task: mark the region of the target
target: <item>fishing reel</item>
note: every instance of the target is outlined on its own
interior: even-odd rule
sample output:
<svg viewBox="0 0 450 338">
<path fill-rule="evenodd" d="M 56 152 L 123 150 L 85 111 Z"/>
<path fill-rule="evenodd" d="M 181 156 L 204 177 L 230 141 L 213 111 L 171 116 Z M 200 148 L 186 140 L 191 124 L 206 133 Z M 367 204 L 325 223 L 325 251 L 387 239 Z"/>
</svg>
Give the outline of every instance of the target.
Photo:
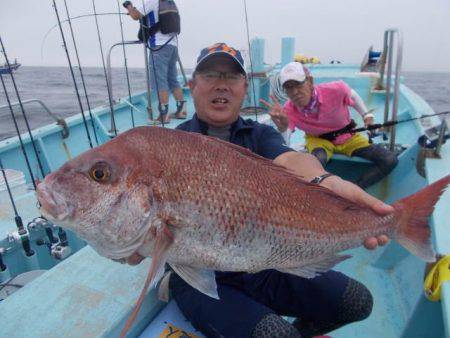
<svg viewBox="0 0 450 338">
<path fill-rule="evenodd" d="M 439 152 L 440 148 L 450 137 L 449 128 L 442 124 L 441 126 L 435 126 L 430 128 L 426 130 L 424 134 L 418 138 L 419 150 L 416 162 L 416 170 L 422 177 L 426 177 L 425 167 L 425 163 L 427 158 L 440 158 Z"/>
<path fill-rule="evenodd" d="M 430 128 L 426 129 L 424 134 L 418 138 L 418 143 L 421 147 L 431 149 L 435 149 L 438 145 L 440 138 L 442 138 L 442 145 L 446 140 L 450 138 L 450 136 L 448 128 L 444 131 L 442 137 L 441 134 L 441 129 L 442 129 L 441 125 L 437 125 Z"/>
<path fill-rule="evenodd" d="M 27 228 L 30 230 L 37 230 L 44 229 L 52 225 L 52 223 L 42 217 L 36 217 L 27 224 Z"/>
<path fill-rule="evenodd" d="M 48 249 L 50 255 L 54 258 L 58 260 L 63 260 L 70 256 L 72 252 L 72 250 L 68 245 L 64 245 L 59 241 L 55 242 L 57 243 L 52 243 L 42 238 L 35 241 L 38 246 L 46 245 Z"/>
<path fill-rule="evenodd" d="M 48 249 L 50 255 L 54 258 L 58 260 L 62 260 L 66 258 L 71 255 L 72 251 L 68 244 L 67 235 L 65 231 L 62 228 L 58 227 L 59 229 L 56 237 L 53 232 L 53 228 L 57 226 L 43 217 L 38 217 L 33 219 L 29 224 L 28 222 L 28 229 L 36 231 L 44 229 L 47 238 L 41 238 L 35 241 L 38 246 L 46 245 Z"/>
<path fill-rule="evenodd" d="M 58 260 L 63 260 L 69 256 L 71 255 L 72 251 L 70 247 L 68 246 L 64 246 L 57 244 L 59 245 L 53 245 L 50 252 L 52 257 L 53 257 Z"/>
</svg>

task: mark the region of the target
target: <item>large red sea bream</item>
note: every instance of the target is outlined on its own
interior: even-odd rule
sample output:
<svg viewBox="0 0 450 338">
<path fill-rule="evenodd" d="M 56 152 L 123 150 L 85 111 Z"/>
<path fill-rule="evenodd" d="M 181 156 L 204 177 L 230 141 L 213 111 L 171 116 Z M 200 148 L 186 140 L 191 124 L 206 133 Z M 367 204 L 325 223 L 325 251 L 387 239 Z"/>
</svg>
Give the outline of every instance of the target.
<svg viewBox="0 0 450 338">
<path fill-rule="evenodd" d="M 135 253 L 153 257 L 148 282 L 153 283 L 161 276 L 166 262 L 192 286 L 213 297 L 218 297 L 213 270 L 254 272 L 266 269 L 274 269 L 308 278 L 327 270 L 350 256 L 338 255 L 340 251 L 360 246 L 369 237 L 385 234 L 394 239 L 412 253 L 426 261 L 434 261 L 434 253 L 431 245 L 428 218 L 443 190 L 450 181 L 450 175 L 416 193 L 393 204 L 395 212 L 386 216 L 379 216 L 367 207 L 362 207 L 339 196 L 325 188 L 305 182 L 283 168 L 238 146 L 198 134 L 155 127 L 139 127 L 124 133 L 103 145 L 82 154 L 46 177 L 37 190 L 42 213 L 52 221 L 75 232 L 84 239 L 100 254 L 112 259 L 123 259 Z"/>
</svg>

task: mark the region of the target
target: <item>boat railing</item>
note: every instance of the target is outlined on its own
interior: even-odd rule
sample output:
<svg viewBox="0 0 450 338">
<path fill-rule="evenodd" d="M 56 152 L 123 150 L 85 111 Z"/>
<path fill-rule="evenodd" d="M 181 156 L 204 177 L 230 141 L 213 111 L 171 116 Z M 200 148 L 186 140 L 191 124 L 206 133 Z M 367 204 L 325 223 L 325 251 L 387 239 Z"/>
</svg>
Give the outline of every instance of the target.
<svg viewBox="0 0 450 338">
<path fill-rule="evenodd" d="M 69 129 L 65 121 L 62 117 L 57 114 L 53 113 L 44 102 L 38 99 L 29 99 L 27 100 L 23 100 L 20 102 L 14 102 L 10 104 L 12 105 L 4 105 L 0 106 L 0 110 L 4 109 L 5 108 L 12 108 L 20 106 L 22 103 L 22 105 L 35 103 L 39 104 L 50 117 L 55 120 L 57 124 L 61 126 L 62 130 L 62 137 L 66 139 L 69 135 Z"/>
<path fill-rule="evenodd" d="M 387 64 L 386 83 L 386 94 L 384 114 L 384 124 L 390 120 L 397 120 L 399 95 L 400 77 L 402 63 L 403 47 L 403 37 L 401 31 L 398 29 L 392 28 L 394 29 L 387 29 L 384 33 L 383 51 L 380 60 L 380 77 L 376 88 L 383 88 L 386 64 Z M 391 99 L 390 94 L 391 94 L 394 52 L 395 42 L 396 44 L 396 56 L 394 74 L 395 72 L 394 83 L 394 87 L 392 107 L 392 116 L 389 118 L 390 103 Z M 389 147 L 392 152 L 395 148 L 396 130 L 395 125 L 390 128 L 390 143 Z"/>
<path fill-rule="evenodd" d="M 435 150 L 435 153 L 436 157 L 440 157 L 440 150 L 442 146 L 442 145 L 445 141 L 446 130 L 450 131 L 450 118 L 444 118 L 441 123 L 439 131 L 439 135 L 437 143 Z"/>
<path fill-rule="evenodd" d="M 107 55 L 107 81 L 109 101 L 110 106 L 111 120 L 111 132 L 114 132 L 116 129 L 114 115 L 114 105 L 115 101 L 114 101 L 112 81 L 111 62 L 111 55 L 113 48 L 117 46 L 134 45 L 138 44 L 144 46 L 144 56 L 146 72 L 147 94 L 147 102 L 148 100 L 147 109 L 148 115 L 151 120 L 153 119 L 152 113 L 151 102 L 151 89 L 149 79 L 150 79 L 149 74 L 148 59 L 147 54 L 148 54 L 146 46 L 142 44 L 142 42 L 138 40 L 131 41 L 123 41 L 113 44 L 110 48 Z"/>
</svg>

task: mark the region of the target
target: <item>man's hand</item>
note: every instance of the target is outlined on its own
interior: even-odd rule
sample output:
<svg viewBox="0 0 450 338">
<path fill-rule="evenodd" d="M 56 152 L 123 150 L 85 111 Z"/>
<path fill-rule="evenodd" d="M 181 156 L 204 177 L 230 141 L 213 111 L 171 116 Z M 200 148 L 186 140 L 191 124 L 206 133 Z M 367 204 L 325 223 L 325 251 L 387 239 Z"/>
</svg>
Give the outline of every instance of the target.
<svg viewBox="0 0 450 338">
<path fill-rule="evenodd" d="M 350 182 L 343 180 L 337 176 L 332 176 L 325 179 L 321 184 L 322 186 L 326 187 L 341 196 L 362 206 L 368 207 L 380 215 L 386 215 L 393 212 L 394 208 L 391 206 L 386 204 L 367 193 L 356 185 Z M 379 246 L 383 246 L 389 242 L 389 238 L 382 234 L 381 236 L 368 238 L 364 242 L 364 246 L 368 249 L 372 250 L 377 248 Z"/>
<path fill-rule="evenodd" d="M 264 104 L 269 110 L 269 114 L 280 132 L 284 132 L 288 129 L 289 121 L 287 115 L 284 111 L 283 108 L 279 102 L 274 95 L 270 95 L 271 98 L 274 103 L 272 104 L 260 98 L 260 102 Z"/>
<path fill-rule="evenodd" d="M 367 193 L 356 185 L 348 181 L 343 180 L 337 176 L 330 176 L 323 180 L 320 185 L 329 189 L 338 195 L 343 197 L 359 205 L 371 208 L 375 212 L 381 215 L 386 215 L 394 211 L 393 207 L 386 204 Z M 298 176 L 302 179 L 309 182 L 315 177 L 326 173 L 322 166 L 315 156 L 307 153 L 302 153 L 293 151 L 284 153 L 274 159 L 274 163 L 284 167 Z M 388 236 L 383 236 L 369 238 L 364 242 L 364 246 L 368 249 L 374 249 L 378 246 L 384 246 L 388 241 Z"/>
<path fill-rule="evenodd" d="M 138 20 L 142 18 L 143 16 L 133 5 L 131 1 L 126 1 L 123 3 L 123 7 L 125 7 L 128 11 L 128 15 L 134 20 Z"/>
<path fill-rule="evenodd" d="M 124 1 L 126 2 L 122 2 L 124 3 L 122 4 L 124 8 L 128 9 L 129 6 L 133 7 L 131 6 L 133 6 L 131 1 Z"/>
<path fill-rule="evenodd" d="M 374 124 L 374 116 L 372 112 L 374 110 L 371 110 L 363 116 L 365 117 L 363 118 L 365 127 L 367 127 Z"/>
</svg>

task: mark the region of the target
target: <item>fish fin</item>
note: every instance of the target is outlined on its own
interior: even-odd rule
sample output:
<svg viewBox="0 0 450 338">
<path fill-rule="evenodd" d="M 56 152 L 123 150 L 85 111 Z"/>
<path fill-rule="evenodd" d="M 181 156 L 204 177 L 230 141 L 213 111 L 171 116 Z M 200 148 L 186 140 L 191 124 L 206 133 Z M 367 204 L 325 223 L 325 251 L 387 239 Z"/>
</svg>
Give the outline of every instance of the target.
<svg viewBox="0 0 450 338">
<path fill-rule="evenodd" d="M 433 262 L 436 260 L 431 241 L 431 231 L 428 222 L 428 218 L 432 213 L 436 204 L 444 190 L 450 182 L 450 174 L 412 195 L 398 201 L 392 205 L 399 215 L 399 219 L 397 231 L 395 236 L 398 243 L 400 244 L 413 254 L 428 262 Z"/>
<path fill-rule="evenodd" d="M 170 277 L 172 273 L 172 271 L 168 271 L 164 276 L 161 281 L 158 288 L 158 299 L 167 303 L 169 300 L 169 285 Z"/>
<path fill-rule="evenodd" d="M 169 264 L 178 275 L 190 285 L 194 288 L 207 295 L 215 299 L 219 299 L 215 277 L 215 274 L 213 270 L 201 269 L 182 265 L 178 265 L 171 263 Z"/>
<path fill-rule="evenodd" d="M 332 254 L 332 255 L 324 257 L 319 261 L 314 262 L 304 266 L 293 268 L 282 269 L 278 269 L 279 271 L 296 275 L 301 277 L 308 278 L 315 278 L 318 274 L 323 273 L 328 271 L 336 265 L 341 262 L 353 256 L 349 255 L 338 255 Z"/>
<path fill-rule="evenodd" d="M 124 338 L 131 327 L 138 314 L 147 291 L 150 285 L 156 284 L 158 275 L 160 277 L 164 272 L 164 266 L 166 262 L 168 249 L 173 241 L 173 235 L 167 225 L 164 225 L 156 231 L 156 235 L 155 244 L 151 255 L 152 259 L 146 281 L 132 313 L 128 319 L 120 335 L 121 338 Z"/>
</svg>

